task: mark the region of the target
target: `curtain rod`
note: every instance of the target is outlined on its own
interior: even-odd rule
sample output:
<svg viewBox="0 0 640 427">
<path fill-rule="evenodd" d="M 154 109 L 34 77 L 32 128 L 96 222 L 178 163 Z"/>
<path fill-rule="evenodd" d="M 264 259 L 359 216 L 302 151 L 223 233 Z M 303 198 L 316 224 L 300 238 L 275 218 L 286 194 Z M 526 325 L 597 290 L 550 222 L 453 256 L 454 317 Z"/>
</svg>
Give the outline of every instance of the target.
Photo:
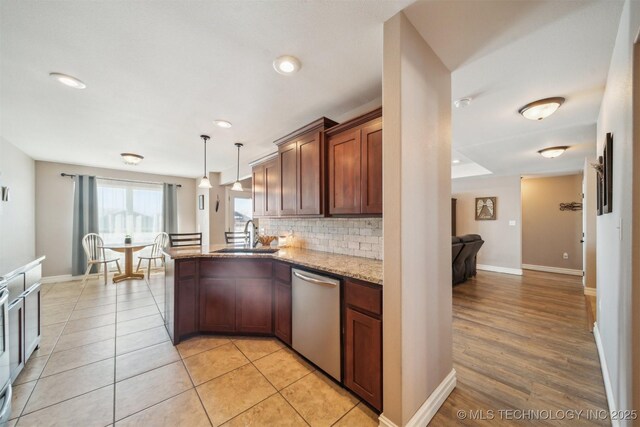
<svg viewBox="0 0 640 427">
<path fill-rule="evenodd" d="M 154 184 L 162 184 L 164 183 L 158 182 L 148 181 L 134 180 L 115 178 L 102 177 L 96 176 L 96 178 L 101 179 L 116 181 L 127 182 L 139 183 Z M 76 174 L 70 174 L 62 172 L 64 173 L 59 174 L 63 177 L 75 178 Z M 174 184 L 181 189 L 182 185 L 180 184 Z"/>
</svg>

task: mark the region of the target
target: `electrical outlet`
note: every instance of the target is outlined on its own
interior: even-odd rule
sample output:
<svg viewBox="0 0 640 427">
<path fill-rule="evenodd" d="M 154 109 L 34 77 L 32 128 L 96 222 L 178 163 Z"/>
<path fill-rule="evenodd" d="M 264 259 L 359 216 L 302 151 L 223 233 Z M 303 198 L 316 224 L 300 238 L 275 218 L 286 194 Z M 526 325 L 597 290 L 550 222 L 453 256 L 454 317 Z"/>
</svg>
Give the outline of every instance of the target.
<svg viewBox="0 0 640 427">
<path fill-rule="evenodd" d="M 569 254 L 565 252 L 563 254 L 563 259 L 565 259 L 565 260 L 569 259 Z"/>
</svg>

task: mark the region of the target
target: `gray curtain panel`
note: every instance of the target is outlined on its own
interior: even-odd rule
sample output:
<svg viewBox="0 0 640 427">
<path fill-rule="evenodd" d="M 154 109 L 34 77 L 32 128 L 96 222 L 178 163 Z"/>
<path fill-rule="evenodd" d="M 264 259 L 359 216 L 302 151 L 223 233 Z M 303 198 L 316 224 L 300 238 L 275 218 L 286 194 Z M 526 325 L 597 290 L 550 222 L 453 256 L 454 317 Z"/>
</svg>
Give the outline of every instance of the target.
<svg viewBox="0 0 640 427">
<path fill-rule="evenodd" d="M 75 276 L 84 274 L 87 265 L 87 261 L 82 244 L 82 240 L 85 235 L 89 233 L 98 233 L 98 210 L 97 181 L 95 176 L 77 175 L 74 178 L 75 195 L 74 193 L 72 251 L 72 274 Z"/>
<path fill-rule="evenodd" d="M 177 185 L 164 183 L 163 188 L 163 230 L 167 233 L 177 233 Z"/>
</svg>

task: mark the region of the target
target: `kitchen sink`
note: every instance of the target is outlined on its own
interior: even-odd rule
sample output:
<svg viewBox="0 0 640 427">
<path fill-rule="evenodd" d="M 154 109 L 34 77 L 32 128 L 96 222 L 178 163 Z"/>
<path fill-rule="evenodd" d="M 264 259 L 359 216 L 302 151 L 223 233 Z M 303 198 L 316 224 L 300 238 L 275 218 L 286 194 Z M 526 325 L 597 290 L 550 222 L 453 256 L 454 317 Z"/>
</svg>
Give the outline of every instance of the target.
<svg viewBox="0 0 640 427">
<path fill-rule="evenodd" d="M 262 254 L 260 253 L 269 254 L 274 253 L 280 250 L 277 248 L 245 248 L 247 247 L 235 248 L 230 247 L 228 248 L 223 248 L 212 252 L 215 253 L 237 253 L 258 254 Z"/>
</svg>

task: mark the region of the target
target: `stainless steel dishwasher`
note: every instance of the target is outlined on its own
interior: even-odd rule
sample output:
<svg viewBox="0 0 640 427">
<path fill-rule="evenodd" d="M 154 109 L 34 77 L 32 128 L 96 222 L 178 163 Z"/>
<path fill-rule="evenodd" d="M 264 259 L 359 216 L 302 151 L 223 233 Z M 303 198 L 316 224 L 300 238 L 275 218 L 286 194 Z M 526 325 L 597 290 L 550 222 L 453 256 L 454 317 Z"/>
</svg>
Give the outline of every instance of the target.
<svg viewBox="0 0 640 427">
<path fill-rule="evenodd" d="M 292 347 L 301 354 L 337 380 L 341 381 L 340 341 L 340 282 L 335 279 L 322 276 L 293 268 L 292 289 Z"/>
</svg>

